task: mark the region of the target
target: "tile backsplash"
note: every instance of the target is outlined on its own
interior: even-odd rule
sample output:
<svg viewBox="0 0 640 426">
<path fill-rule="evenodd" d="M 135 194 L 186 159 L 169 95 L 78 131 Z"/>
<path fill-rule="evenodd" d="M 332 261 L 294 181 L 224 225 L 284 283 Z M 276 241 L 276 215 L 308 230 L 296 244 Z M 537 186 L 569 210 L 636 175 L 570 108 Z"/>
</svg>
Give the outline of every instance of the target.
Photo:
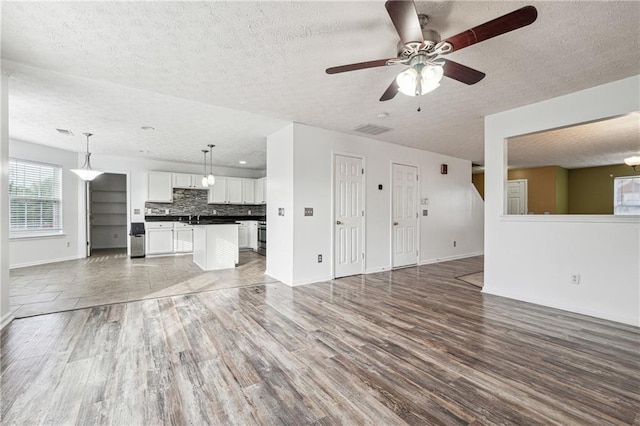
<svg viewBox="0 0 640 426">
<path fill-rule="evenodd" d="M 165 215 L 178 216 L 182 215 L 223 216 L 244 216 L 248 215 L 257 216 L 262 216 L 266 215 L 266 205 L 262 204 L 252 205 L 247 204 L 243 205 L 225 204 L 208 204 L 208 190 L 194 189 L 173 189 L 173 203 L 167 203 L 145 202 L 145 209 L 146 215 Z"/>
</svg>

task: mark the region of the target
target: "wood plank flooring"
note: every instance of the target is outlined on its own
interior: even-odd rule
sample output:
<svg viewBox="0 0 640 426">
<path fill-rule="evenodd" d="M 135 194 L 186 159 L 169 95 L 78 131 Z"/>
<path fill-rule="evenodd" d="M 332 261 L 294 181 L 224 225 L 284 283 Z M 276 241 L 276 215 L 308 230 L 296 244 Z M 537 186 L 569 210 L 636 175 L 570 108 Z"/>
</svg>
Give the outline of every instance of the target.
<svg viewBox="0 0 640 426">
<path fill-rule="evenodd" d="M 95 250 L 93 256 L 88 258 L 15 269 L 10 271 L 10 300 L 11 310 L 15 318 L 19 318 L 80 308 L 184 294 L 270 282 L 275 281 L 264 275 L 265 265 L 265 258 L 253 251 L 240 250 L 240 262 L 236 268 L 218 271 L 204 271 L 192 262 L 192 255 L 166 256 L 130 259 L 126 254 L 126 250 Z"/>
<path fill-rule="evenodd" d="M 2 424 L 240 424 L 244 425 L 363 424 L 458 424 L 581 425 L 640 424 L 640 332 L 638 328 L 488 295 L 454 277 L 481 270 L 481 257 L 290 288 L 277 282 L 102 306 L 16 320 L 2 331 L 1 386 Z"/>
</svg>

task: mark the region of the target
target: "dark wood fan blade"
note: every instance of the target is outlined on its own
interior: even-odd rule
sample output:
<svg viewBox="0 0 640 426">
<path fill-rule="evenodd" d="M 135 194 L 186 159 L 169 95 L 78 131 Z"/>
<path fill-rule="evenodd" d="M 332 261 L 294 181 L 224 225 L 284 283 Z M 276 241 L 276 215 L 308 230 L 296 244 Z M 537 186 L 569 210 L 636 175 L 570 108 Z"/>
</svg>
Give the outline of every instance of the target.
<svg viewBox="0 0 640 426">
<path fill-rule="evenodd" d="M 410 42 L 416 42 L 420 43 L 424 41 L 423 36 L 414 2 L 413 1 L 389 0 L 385 3 L 385 7 L 402 42 L 402 43 L 406 44 Z"/>
<path fill-rule="evenodd" d="M 346 65 L 327 68 L 326 71 L 327 74 L 333 74 L 363 69 L 385 66 L 387 62 L 392 59 L 398 59 L 396 58 L 390 58 L 386 59 L 383 59 L 351 64 Z"/>
<path fill-rule="evenodd" d="M 485 73 L 476 70 L 456 62 L 448 60 L 445 60 L 440 58 L 440 60 L 444 60 L 445 64 L 444 63 L 443 69 L 444 75 L 448 77 L 466 84 L 471 85 L 476 84 L 486 76 Z"/>
<path fill-rule="evenodd" d="M 398 86 L 395 79 L 393 81 L 386 90 L 383 94 L 379 100 L 382 101 L 386 101 L 394 98 L 395 96 L 398 92 Z"/>
<path fill-rule="evenodd" d="M 443 40 L 449 43 L 453 46 L 453 51 L 459 50 L 466 47 L 531 24 L 537 19 L 537 11 L 535 7 L 531 6 L 524 7 L 456 35 Z"/>
</svg>

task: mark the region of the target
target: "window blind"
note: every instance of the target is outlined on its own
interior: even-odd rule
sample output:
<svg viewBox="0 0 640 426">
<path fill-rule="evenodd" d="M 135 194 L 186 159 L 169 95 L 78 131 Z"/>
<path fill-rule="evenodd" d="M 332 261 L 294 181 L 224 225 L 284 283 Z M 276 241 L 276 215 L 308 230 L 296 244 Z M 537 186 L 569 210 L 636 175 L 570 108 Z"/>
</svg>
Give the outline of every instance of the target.
<svg viewBox="0 0 640 426">
<path fill-rule="evenodd" d="M 10 158 L 9 163 L 10 230 L 11 233 L 58 233 L 62 231 L 62 166 Z"/>
<path fill-rule="evenodd" d="M 640 177 L 635 176 L 633 177 L 618 177 L 614 179 L 614 214 L 619 215 L 640 215 Z"/>
</svg>

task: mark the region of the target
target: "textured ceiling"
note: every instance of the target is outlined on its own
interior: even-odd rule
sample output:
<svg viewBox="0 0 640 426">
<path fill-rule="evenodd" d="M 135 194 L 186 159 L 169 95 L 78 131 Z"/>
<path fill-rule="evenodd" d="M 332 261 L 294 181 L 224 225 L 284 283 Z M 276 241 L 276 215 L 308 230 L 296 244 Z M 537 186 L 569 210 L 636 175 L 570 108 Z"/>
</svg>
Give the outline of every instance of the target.
<svg viewBox="0 0 640 426">
<path fill-rule="evenodd" d="M 84 151 L 83 131 L 94 132 L 91 151 L 197 163 L 201 161 L 200 150 L 208 143 L 216 144 L 215 165 L 234 166 L 240 158 L 248 161 L 247 168 L 265 168 L 265 137 L 291 120 L 347 133 L 367 122 L 394 129 L 373 138 L 483 163 L 483 116 L 640 74 L 640 2 L 416 2 L 418 12 L 431 15 L 430 25 L 445 38 L 531 3 L 538 9 L 538 20 L 529 26 L 450 54 L 449 58 L 487 73 L 486 79 L 471 87 L 446 78 L 439 89 L 417 99 L 400 95 L 384 104 L 377 100 L 402 67 L 386 67 L 329 76 L 323 72 L 327 67 L 394 56 L 398 38 L 381 1 L 357 2 L 2 2 L 2 67 L 12 72 L 10 83 L 10 137 L 77 151 Z M 58 136 L 54 128 L 68 128 L 76 134 L 73 138 Z M 140 126 L 155 126 L 156 132 L 141 132 Z M 390 114 L 383 121 L 376 118 L 381 111 Z M 590 155 L 598 157 L 598 148 L 592 145 Z"/>
<path fill-rule="evenodd" d="M 509 167 L 520 168 L 557 165 L 566 168 L 576 168 L 602 165 L 621 164 L 624 158 L 640 154 L 640 113 L 636 112 L 627 115 L 565 128 L 556 129 L 532 134 L 509 138 L 507 147 Z M 594 159 L 593 152 L 598 152 L 598 157 Z"/>
</svg>

